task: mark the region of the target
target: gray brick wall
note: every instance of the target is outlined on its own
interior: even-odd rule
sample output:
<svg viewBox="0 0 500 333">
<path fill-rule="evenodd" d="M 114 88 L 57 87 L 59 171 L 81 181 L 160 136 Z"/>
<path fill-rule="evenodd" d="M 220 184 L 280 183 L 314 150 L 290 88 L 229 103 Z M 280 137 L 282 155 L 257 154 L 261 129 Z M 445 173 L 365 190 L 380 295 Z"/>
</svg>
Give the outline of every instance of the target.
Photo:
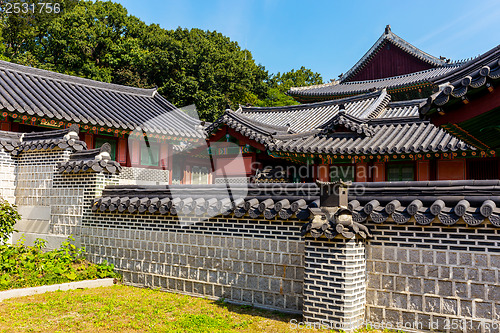
<svg viewBox="0 0 500 333">
<path fill-rule="evenodd" d="M 309 236 L 305 241 L 305 269 L 304 292 L 304 319 L 310 322 L 321 322 L 337 330 L 351 330 L 357 328 L 363 324 L 365 312 L 366 266 L 364 242 L 357 239 L 346 239 L 341 236 L 328 241 L 325 237 L 314 239 Z"/>
<path fill-rule="evenodd" d="M 220 217 L 202 221 L 193 219 L 191 224 L 183 226 L 172 216 L 97 213 L 84 218 L 82 226 L 82 241 L 89 253 L 90 259 L 95 262 L 110 261 L 123 274 L 124 282 L 128 284 L 155 287 L 176 292 L 213 298 L 223 297 L 232 302 L 298 313 L 302 311 L 302 295 L 304 268 L 304 242 L 299 235 L 300 221 L 258 220 L 227 218 Z"/>
<path fill-rule="evenodd" d="M 117 176 L 103 173 L 85 172 L 81 172 L 76 174 L 70 173 L 54 174 L 53 185 L 53 196 L 51 202 L 51 216 L 49 232 L 54 235 L 60 235 L 65 237 L 72 235 L 79 239 L 81 223 L 84 216 L 90 214 L 92 202 L 93 199 L 101 195 L 102 191 L 107 184 L 118 184 Z"/>
<path fill-rule="evenodd" d="M 14 160 L 9 152 L 5 152 L 3 148 L 0 148 L 0 197 L 8 201 L 9 203 L 14 204 L 15 200 L 16 165 Z"/>
<path fill-rule="evenodd" d="M 404 331 L 477 332 L 500 332 L 500 230 L 490 224 L 471 227 L 462 222 L 450 227 L 437 224 L 421 226 L 411 222 L 402 226 L 391 222 L 380 224 L 368 223 L 375 237 L 365 242 L 338 237 L 332 240 L 300 237 L 300 228 L 304 222 L 297 220 L 235 218 L 231 216 L 202 219 L 193 218 L 181 224 L 173 215 L 97 213 L 91 211 L 92 200 L 100 195 L 106 184 L 116 184 L 128 178 L 137 177 L 138 181 L 147 181 L 148 174 L 136 175 L 131 168 L 120 177 L 99 173 L 58 174 L 55 164 L 69 159 L 70 151 L 56 150 L 47 151 L 28 151 L 15 158 L 0 150 L 0 191 L 5 198 L 15 201 L 24 217 L 17 227 L 20 232 L 14 239 L 26 234 L 28 242 L 36 237 L 49 239 L 49 246 L 55 247 L 70 234 L 80 236 L 91 260 L 97 262 L 105 260 L 115 264 L 127 284 L 154 287 L 186 294 L 216 298 L 223 297 L 233 302 L 304 314 L 306 321 L 324 321 L 339 328 L 351 328 L 362 324 L 364 320 L 374 326 L 400 329 Z M 169 173 L 150 175 L 155 182 Z"/>
<path fill-rule="evenodd" d="M 499 282 L 500 256 L 500 231 L 490 226 L 469 227 L 463 222 L 451 227 L 439 225 L 420 226 L 412 223 L 405 225 L 387 224 L 371 226 L 375 237 L 367 244 L 367 270 L 368 274 L 367 297 L 367 321 L 374 323 L 383 323 L 387 326 L 413 328 L 425 331 L 431 329 L 443 332 L 499 332 L 500 308 L 500 289 Z"/>
</svg>

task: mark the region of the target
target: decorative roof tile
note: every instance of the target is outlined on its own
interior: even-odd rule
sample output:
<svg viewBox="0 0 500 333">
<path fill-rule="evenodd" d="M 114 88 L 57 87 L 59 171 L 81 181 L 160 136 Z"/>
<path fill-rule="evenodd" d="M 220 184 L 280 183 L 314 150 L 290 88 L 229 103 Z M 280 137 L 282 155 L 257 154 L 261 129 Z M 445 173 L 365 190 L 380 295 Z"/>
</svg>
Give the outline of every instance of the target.
<svg viewBox="0 0 500 333">
<path fill-rule="evenodd" d="M 114 174 L 121 172 L 121 165 L 117 162 L 110 159 L 111 147 L 109 143 L 106 143 L 99 148 L 77 152 L 72 154 L 67 162 L 58 163 L 57 168 L 60 173 L 75 173 L 91 171 L 92 172 L 104 172 Z"/>
<path fill-rule="evenodd" d="M 438 92 L 429 97 L 427 106 L 422 109 L 422 114 L 426 114 L 431 109 L 433 104 L 437 106 L 442 106 L 449 102 L 451 97 L 459 98 L 463 96 L 472 88 L 478 88 L 484 85 L 489 81 L 495 81 L 500 79 L 500 45 L 473 59 L 453 71 L 435 78 L 431 80 L 433 84 L 439 86 Z"/>
<path fill-rule="evenodd" d="M 70 149 L 74 151 L 79 151 L 87 148 L 86 143 L 80 140 L 78 135 L 79 129 L 75 124 L 65 129 L 30 133 L 16 133 L 0 131 L 0 143 L 2 147 L 13 155 L 16 156 L 25 151 L 40 150 L 63 149 Z"/>
<path fill-rule="evenodd" d="M 201 138 L 202 134 L 195 129 L 199 122 L 178 109 L 164 98 L 154 89 L 142 89 L 95 81 L 0 61 L 0 106 L 9 111 L 75 123 L 92 126 L 103 126 L 111 128 L 133 131 L 139 129 L 152 133 Z"/>
<path fill-rule="evenodd" d="M 237 217 L 249 216 L 251 218 L 282 219 L 297 218 L 303 220 L 311 219 L 316 208 L 319 208 L 319 187 L 315 184 L 248 184 L 248 195 L 233 202 L 225 194 L 227 190 L 226 185 L 220 185 L 198 185 L 144 186 L 122 185 L 107 186 L 100 197 L 95 199 L 92 206 L 92 211 L 106 213 L 146 213 L 150 214 L 199 216 L 212 215 L 233 215 Z M 464 181 L 433 181 L 353 183 L 349 191 L 349 203 L 347 208 L 352 214 L 354 224 L 347 230 L 337 230 L 338 233 L 360 232 L 354 229 L 367 222 L 382 223 L 391 220 L 399 224 L 405 224 L 412 220 L 421 225 L 436 223 L 448 226 L 456 223 L 461 219 L 470 226 L 474 227 L 488 222 L 495 227 L 500 227 L 500 180 L 479 181 L 475 180 Z M 306 232 L 319 232 L 313 225 L 305 226 Z M 332 233 L 325 228 L 322 232 Z M 369 230 L 364 233 L 369 237 Z"/>
</svg>

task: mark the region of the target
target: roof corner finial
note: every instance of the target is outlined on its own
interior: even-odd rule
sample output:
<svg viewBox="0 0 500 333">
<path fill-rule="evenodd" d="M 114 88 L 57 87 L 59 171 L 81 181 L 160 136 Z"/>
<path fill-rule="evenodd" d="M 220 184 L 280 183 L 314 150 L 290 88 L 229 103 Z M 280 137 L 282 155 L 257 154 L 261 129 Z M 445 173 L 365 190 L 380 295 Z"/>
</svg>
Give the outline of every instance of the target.
<svg viewBox="0 0 500 333">
<path fill-rule="evenodd" d="M 390 33 L 391 31 L 391 27 L 388 23 L 388 25 L 386 25 L 385 29 L 385 33 L 386 35 Z"/>
</svg>

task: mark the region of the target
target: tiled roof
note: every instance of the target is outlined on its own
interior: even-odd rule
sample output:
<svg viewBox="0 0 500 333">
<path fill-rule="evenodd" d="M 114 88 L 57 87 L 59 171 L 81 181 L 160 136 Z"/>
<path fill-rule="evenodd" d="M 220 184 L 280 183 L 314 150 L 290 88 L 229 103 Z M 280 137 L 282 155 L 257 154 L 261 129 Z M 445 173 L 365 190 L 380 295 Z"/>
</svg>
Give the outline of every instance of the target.
<svg viewBox="0 0 500 333">
<path fill-rule="evenodd" d="M 111 147 L 109 143 L 106 143 L 99 148 L 77 152 L 73 153 L 70 157 L 69 161 L 60 163 L 57 165 L 59 173 L 76 173 L 89 171 L 98 172 L 104 172 L 114 174 L 121 172 L 121 165 L 117 162 L 110 159 Z"/>
<path fill-rule="evenodd" d="M 319 203 L 319 190 L 315 184 L 251 184 L 247 186 L 231 184 L 231 189 L 238 191 L 237 186 L 243 190 L 248 191 L 246 197 L 232 201 L 228 198 L 226 185 L 222 184 L 189 186 L 183 185 L 157 186 L 144 186 L 122 185 L 107 186 L 100 197 L 95 200 L 92 207 L 92 211 L 127 213 L 154 213 L 176 215 L 191 215 L 196 216 L 209 215 L 213 216 L 233 214 L 237 217 L 248 216 L 255 218 L 262 216 L 268 219 L 280 218 L 287 219 L 293 216 L 302 219 L 307 219 L 309 215 L 308 207 L 316 207 Z"/>
<path fill-rule="evenodd" d="M 118 162 L 111 160 L 110 154 L 111 150 L 110 144 L 106 143 L 99 148 L 88 150 L 85 142 L 79 140 L 79 127 L 75 124 L 65 129 L 40 132 L 26 133 L 16 133 L 4 131 L 0 131 L 0 147 L 14 156 L 17 156 L 27 151 L 61 149 L 68 150 L 73 152 L 67 162 L 59 162 L 57 166 L 60 173 L 73 173 L 89 171 L 94 172 L 103 172 L 115 174 L 121 172 L 121 167 Z"/>
<path fill-rule="evenodd" d="M 427 121 L 418 119 L 419 109 L 426 101 L 422 99 L 402 102 L 389 103 L 390 97 L 383 91 L 339 100 L 283 107 L 259 108 L 242 108 L 236 112 L 229 112 L 210 128 L 209 135 L 224 124 L 234 129 L 247 137 L 262 144 L 271 152 L 280 152 L 353 155 L 402 154 L 437 152 L 451 152 L 475 149 Z M 349 131 L 335 131 L 338 124 Z M 233 114 L 239 117 L 230 118 Z M 261 129 L 258 124 L 264 124 Z"/>
<path fill-rule="evenodd" d="M 346 113 L 354 117 L 361 119 L 367 119 L 376 118 L 385 108 L 390 101 L 390 97 L 385 90 L 381 90 L 360 96 L 356 96 L 337 100 L 305 104 L 279 107 L 241 107 L 236 112 L 240 113 L 243 117 L 269 125 L 287 127 L 289 124 L 292 131 L 297 132 L 305 132 L 317 128 L 329 121 L 332 117 L 336 115 L 340 108 L 344 108 Z"/>
<path fill-rule="evenodd" d="M 227 189 L 225 185 L 198 185 L 144 186 L 122 185 L 107 186 L 100 197 L 94 200 L 92 210 L 101 212 L 166 214 L 175 215 L 200 216 L 232 215 L 236 217 L 250 216 L 250 218 L 287 219 L 294 217 L 304 220 L 311 219 L 311 211 L 319 207 L 319 189 L 316 184 L 249 184 L 247 196 L 232 202 L 225 194 Z M 415 221 L 421 225 L 436 223 L 452 225 L 462 219 L 470 226 L 477 226 L 488 221 L 495 227 L 500 227 L 500 180 L 479 181 L 473 180 L 460 181 L 389 182 L 353 183 L 349 191 L 349 204 L 347 209 L 352 212 L 354 222 L 361 224 L 370 221 L 381 223 L 391 220 L 399 224 Z M 321 230 L 312 230 L 317 234 Z"/>
<path fill-rule="evenodd" d="M 472 88 L 478 88 L 486 84 L 488 80 L 496 80 L 500 79 L 500 45 L 473 59 L 455 70 L 435 78 L 431 80 L 434 85 L 439 85 L 439 91 L 430 97 L 428 106 L 422 110 L 424 115 L 430 109 L 431 105 L 441 106 L 447 103 L 451 97 L 459 98 L 463 96 Z"/>
<path fill-rule="evenodd" d="M 178 109 L 170 103 L 153 89 L 141 89 L 100 82 L 0 61 L 0 106 L 9 111 L 27 115 L 31 115 L 85 125 L 99 126 L 132 131 L 138 129 L 153 133 L 191 137 L 203 137 L 195 128 L 200 123 Z"/>
<path fill-rule="evenodd" d="M 206 133 L 213 133 L 221 126 L 225 124 L 234 129 L 243 135 L 259 143 L 264 143 L 274 134 L 283 134 L 292 132 L 288 126 L 280 126 L 264 123 L 248 118 L 237 112 L 230 110 L 226 110 L 224 114 L 213 123 L 206 128 Z"/>
<path fill-rule="evenodd" d="M 386 119 L 369 121 L 366 123 L 373 135 L 355 135 L 348 133 L 315 133 L 310 135 L 295 138 L 291 136 L 284 140 L 277 140 L 267 145 L 270 151 L 328 154 L 349 154 L 361 155 L 390 154 L 394 153 L 399 154 L 456 151 L 469 150 L 473 148 L 427 121 L 422 121 L 417 118 L 409 119 L 402 119 L 394 118 L 390 120 Z"/>
<path fill-rule="evenodd" d="M 341 81 L 344 82 L 348 80 L 360 71 L 378 52 L 382 47 L 388 43 L 391 43 L 407 53 L 435 67 L 446 65 L 448 63 L 443 59 L 437 58 L 421 50 L 403 39 L 392 32 L 389 25 L 387 26 L 384 32 L 376 42 L 351 69 L 342 76 Z"/>
<path fill-rule="evenodd" d="M 87 147 L 85 142 L 79 140 L 78 134 L 79 130 L 78 126 L 72 125 L 71 127 L 61 130 L 48 131 L 32 133 L 16 133 L 0 131 L 0 145 L 1 147 L 15 156 L 19 155 L 22 151 L 39 150 L 64 149 L 70 149 L 74 151 L 80 151 L 86 149 Z"/>
<path fill-rule="evenodd" d="M 330 96 L 355 95 L 366 93 L 378 89 L 383 89 L 392 90 L 410 86 L 429 83 L 429 81 L 436 77 L 441 76 L 458 68 L 462 64 L 453 64 L 426 70 L 409 74 L 392 77 L 373 80 L 345 82 L 340 83 L 336 81 L 320 85 L 300 87 L 292 87 L 287 93 L 292 96 L 322 96 L 326 97 Z"/>
</svg>

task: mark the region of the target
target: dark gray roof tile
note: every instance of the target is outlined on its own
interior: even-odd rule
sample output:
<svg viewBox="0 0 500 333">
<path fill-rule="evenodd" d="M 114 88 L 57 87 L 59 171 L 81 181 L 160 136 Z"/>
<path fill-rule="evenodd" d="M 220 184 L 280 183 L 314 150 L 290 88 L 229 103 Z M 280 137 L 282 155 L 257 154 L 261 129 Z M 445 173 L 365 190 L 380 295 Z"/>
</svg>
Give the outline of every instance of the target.
<svg viewBox="0 0 500 333">
<path fill-rule="evenodd" d="M 426 114 L 431 109 L 432 105 L 439 106 L 444 105 L 450 101 L 451 97 L 458 98 L 463 96 L 472 88 L 478 88 L 486 84 L 488 80 L 494 81 L 500 79 L 500 45 L 477 57 L 471 60 L 460 67 L 444 75 L 431 79 L 432 83 L 439 86 L 439 90 L 428 99 L 428 104 L 420 110 L 422 114 Z"/>
<path fill-rule="evenodd" d="M 356 95 L 366 93 L 376 89 L 383 89 L 392 90 L 410 86 L 414 86 L 420 84 L 429 84 L 432 79 L 453 71 L 463 65 L 461 64 L 453 64 L 442 67 L 434 68 L 422 71 L 404 75 L 380 79 L 361 81 L 341 82 L 335 81 L 320 85 L 300 87 L 292 87 L 287 93 L 292 96 L 344 96 Z"/>
<path fill-rule="evenodd" d="M 72 123 L 87 124 L 132 131 L 139 128 L 151 133 L 189 137 L 202 138 L 203 134 L 195 129 L 199 121 L 190 117 L 160 96 L 155 89 L 142 89 L 117 85 L 85 79 L 0 61 L 0 101 L 3 107 L 9 111 L 66 121 Z"/>
<path fill-rule="evenodd" d="M 252 218 L 262 217 L 271 219 L 277 217 L 284 219 L 295 217 L 306 220 L 311 219 L 311 213 L 320 214 L 319 205 L 319 189 L 316 184 L 249 184 L 247 196 L 234 203 L 227 196 L 225 185 L 206 185 L 194 186 L 190 185 L 154 186 L 116 185 L 106 187 L 100 198 L 95 199 L 92 209 L 104 213 L 113 211 L 139 213 L 178 214 L 182 212 L 191 216 L 230 214 L 240 217 L 247 215 Z M 408 223 L 412 217 L 421 225 L 436 223 L 451 225 L 458 222 L 460 216 L 470 226 L 477 226 L 488 221 L 495 227 L 500 227 L 500 180 L 481 181 L 466 180 L 462 181 L 388 182 L 354 183 L 349 191 L 349 202 L 348 209 L 353 213 L 353 220 L 361 225 L 368 221 L 383 223 L 391 219 L 400 224 Z M 354 229 L 337 231 L 340 233 L 349 231 L 357 233 L 356 228 L 362 229 L 369 237 L 369 231 L 357 224 Z M 309 233 L 312 226 L 303 226 Z M 360 187 L 364 191 L 357 191 Z"/>
</svg>

